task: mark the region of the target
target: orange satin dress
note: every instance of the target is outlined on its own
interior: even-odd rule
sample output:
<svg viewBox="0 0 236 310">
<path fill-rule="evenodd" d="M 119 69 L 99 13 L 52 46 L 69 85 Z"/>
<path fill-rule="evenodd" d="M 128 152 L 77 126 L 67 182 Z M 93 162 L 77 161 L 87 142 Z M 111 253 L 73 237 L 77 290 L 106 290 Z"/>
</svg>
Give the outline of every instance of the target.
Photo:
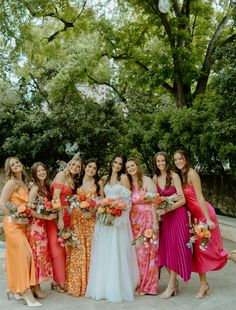
<svg viewBox="0 0 236 310">
<path fill-rule="evenodd" d="M 72 211 L 70 223 L 70 228 L 72 229 L 76 236 L 80 245 L 80 249 L 71 247 L 68 247 L 67 252 L 66 277 L 66 281 L 65 286 L 67 293 L 71 295 L 76 297 L 80 296 L 84 296 L 86 291 L 88 281 L 90 262 L 91 251 L 92 243 L 94 232 L 96 216 L 94 214 L 91 218 L 86 218 L 79 208 L 74 208 Z M 78 189 L 81 190 L 81 188 Z"/>
<path fill-rule="evenodd" d="M 3 227 L 6 239 L 6 261 L 7 281 L 8 289 L 15 293 L 23 293 L 24 291 L 32 286 L 36 285 L 35 272 L 35 268 L 32 251 L 28 241 L 25 234 L 25 224 L 18 224 L 12 220 L 9 216 L 5 216 L 4 221 Z M 9 199 L 9 201 L 14 203 L 18 206 L 24 204 L 28 201 L 28 194 L 24 188 L 20 187 L 13 192 Z"/>
</svg>

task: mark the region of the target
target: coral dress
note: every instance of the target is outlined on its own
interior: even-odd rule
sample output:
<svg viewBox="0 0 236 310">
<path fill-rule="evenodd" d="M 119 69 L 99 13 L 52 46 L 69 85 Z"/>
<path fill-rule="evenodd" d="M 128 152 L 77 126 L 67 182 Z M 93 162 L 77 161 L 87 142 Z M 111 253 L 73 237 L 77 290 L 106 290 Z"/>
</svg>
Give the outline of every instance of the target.
<svg viewBox="0 0 236 310">
<path fill-rule="evenodd" d="M 48 246 L 47 224 L 47 220 L 31 217 L 29 220 L 29 224 L 26 229 L 26 234 L 29 242 L 32 249 L 35 265 L 36 277 L 36 282 L 39 284 L 44 281 L 49 280 L 53 276 L 51 259 Z"/>
<path fill-rule="evenodd" d="M 5 216 L 4 221 L 3 227 L 6 239 L 6 259 L 7 281 L 8 289 L 15 293 L 23 293 L 27 289 L 36 284 L 35 275 L 35 268 L 32 251 L 25 234 L 25 225 L 14 222 L 10 216 Z M 13 192 L 9 199 L 9 202 L 12 202 L 19 206 L 20 205 L 25 204 L 28 200 L 28 194 L 24 188 L 20 187 Z"/>
<path fill-rule="evenodd" d="M 67 250 L 66 276 L 66 281 L 65 288 L 68 293 L 73 296 L 84 296 L 86 291 L 88 281 L 90 262 L 90 257 L 96 217 L 95 214 L 92 217 L 88 218 L 81 212 L 79 208 L 73 208 L 71 216 L 70 227 L 74 232 L 80 245 L 80 249 L 73 247 L 68 247 Z"/>
<path fill-rule="evenodd" d="M 219 227 L 218 222 L 214 208 L 207 202 L 206 203 L 209 214 L 212 221 L 217 224 L 215 229 L 211 230 L 211 234 L 210 241 L 206 250 L 202 251 L 199 247 L 201 241 L 197 240 L 193 245 L 193 253 L 192 272 L 203 273 L 210 271 L 222 269 L 226 263 L 228 254 L 223 248 L 222 240 Z M 184 188 L 184 192 L 186 199 L 187 207 L 191 214 L 192 220 L 196 219 L 199 221 L 206 222 L 206 220 L 198 201 L 195 192 L 194 188 L 192 184 L 187 184 Z"/>
<path fill-rule="evenodd" d="M 158 244 L 153 244 L 148 247 L 144 247 L 143 245 L 139 245 L 136 249 L 138 264 L 140 275 L 140 285 L 138 289 L 140 293 L 143 293 L 153 295 L 157 294 L 158 290 Z M 132 184 L 132 192 L 131 197 L 132 205 L 130 213 L 131 229 L 132 227 L 133 236 L 136 240 L 146 229 L 153 229 L 153 221 L 152 204 L 143 201 L 143 197 L 147 191 Z"/>
<path fill-rule="evenodd" d="M 65 282 L 66 255 L 65 249 L 57 241 L 57 236 L 58 230 L 57 225 L 54 220 L 50 220 L 52 221 L 47 221 L 47 228 L 49 247 L 50 254 L 52 262 L 53 272 L 53 280 L 58 284 L 64 286 Z M 60 184 L 54 183 L 51 187 L 51 195 L 53 198 L 54 189 L 61 189 L 60 197 L 61 205 L 64 206 L 68 206 L 69 204 L 67 200 L 66 201 L 67 196 L 71 196 L 73 193 L 72 189 L 67 185 Z M 64 227 L 68 227 L 70 222 L 70 216 L 68 211 L 68 207 L 63 209 L 64 214 L 63 218 L 64 222 Z"/>
<path fill-rule="evenodd" d="M 132 238 L 132 233 L 129 218 L 129 212 L 130 206 L 128 206 L 127 211 L 124 211 L 121 216 L 116 218 L 113 226 L 106 226 L 102 225 L 98 222 L 96 222 L 92 248 L 89 278 L 86 294 L 87 297 L 91 297 L 97 299 L 106 299 L 111 302 L 119 302 L 125 300 L 134 300 L 134 293 L 139 281 L 139 274 L 136 255 L 134 247 L 131 246 Z M 113 185 L 106 184 L 104 188 L 105 196 L 108 198 L 115 198 L 122 197 L 122 199 L 128 203 L 130 200 L 130 191 L 122 185 L 117 183 Z"/>
<path fill-rule="evenodd" d="M 189 224 L 188 214 L 185 206 L 183 206 L 178 208 L 163 215 L 160 224 L 159 258 L 158 263 L 159 268 L 163 267 L 163 266 L 177 273 L 184 281 L 188 281 L 190 279 L 192 268 L 192 254 L 191 249 L 186 246 L 190 239 Z M 158 185 L 157 189 L 161 196 L 170 196 L 176 193 L 176 188 L 173 186 L 163 189 L 162 190 Z"/>
</svg>

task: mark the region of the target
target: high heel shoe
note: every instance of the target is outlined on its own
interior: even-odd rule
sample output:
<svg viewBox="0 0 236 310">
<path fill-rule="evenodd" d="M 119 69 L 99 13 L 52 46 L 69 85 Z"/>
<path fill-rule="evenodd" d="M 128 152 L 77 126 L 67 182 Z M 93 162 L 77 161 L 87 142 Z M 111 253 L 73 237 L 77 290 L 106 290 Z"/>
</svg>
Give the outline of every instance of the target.
<svg viewBox="0 0 236 310">
<path fill-rule="evenodd" d="M 228 255 L 228 259 L 232 260 L 235 264 L 236 262 L 236 250 L 235 249 L 231 251 Z"/>
<path fill-rule="evenodd" d="M 10 295 L 14 295 L 13 296 L 16 300 L 20 300 L 23 299 L 22 295 L 18 294 L 19 293 L 14 293 L 8 290 L 6 291 L 7 299 L 10 300 Z"/>
<path fill-rule="evenodd" d="M 178 285 L 176 285 L 172 288 L 168 288 L 168 286 L 166 289 L 160 296 L 161 299 L 168 299 L 173 296 L 176 296 L 178 293 Z"/>
<path fill-rule="evenodd" d="M 38 307 L 42 306 L 42 304 L 35 300 L 32 294 L 32 292 L 29 293 L 31 294 L 27 294 L 27 292 L 23 293 L 25 294 L 22 294 L 23 299 L 24 299 L 26 304 L 30 307 Z"/>
<path fill-rule="evenodd" d="M 51 283 L 51 290 L 56 290 L 57 292 L 64 293 L 65 291 L 65 289 L 60 285 L 55 283 Z"/>
<path fill-rule="evenodd" d="M 201 289 L 201 287 L 204 285 L 201 285 L 199 291 L 195 296 L 197 299 L 201 299 L 205 297 L 207 295 L 209 295 L 210 291 L 210 289 L 208 283 L 206 283 L 206 285 L 205 289 Z"/>
</svg>

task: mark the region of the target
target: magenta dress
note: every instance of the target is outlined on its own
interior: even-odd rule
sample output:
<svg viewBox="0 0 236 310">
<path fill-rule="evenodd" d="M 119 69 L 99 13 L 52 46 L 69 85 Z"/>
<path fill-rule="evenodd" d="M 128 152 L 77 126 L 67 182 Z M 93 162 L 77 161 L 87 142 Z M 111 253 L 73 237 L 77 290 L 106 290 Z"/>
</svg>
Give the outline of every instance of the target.
<svg viewBox="0 0 236 310">
<path fill-rule="evenodd" d="M 158 292 L 158 244 L 153 244 L 146 248 L 142 245 L 136 246 L 136 251 L 140 276 L 140 285 L 138 289 L 138 292 L 152 295 L 156 295 Z M 139 189 L 138 187 L 133 185 L 132 188 L 131 201 L 132 199 L 132 207 L 130 213 L 131 229 L 132 227 L 133 236 L 136 240 L 146 229 L 153 229 L 152 205 L 143 201 L 143 197 L 147 191 L 143 189 Z"/>
<path fill-rule="evenodd" d="M 49 247 L 50 254 L 52 262 L 53 272 L 53 280 L 58 284 L 64 286 L 65 282 L 66 255 L 66 251 L 57 241 L 58 235 L 57 237 L 58 230 L 56 222 L 53 220 L 47 222 L 47 228 Z M 68 206 L 68 201 L 66 200 L 67 196 L 73 195 L 72 189 L 67 185 L 53 183 L 51 187 L 51 196 L 53 196 L 54 189 L 58 188 L 62 189 L 60 196 L 61 204 L 63 206 Z M 70 215 L 68 211 L 68 207 L 63 209 L 64 214 L 63 218 L 64 222 L 64 227 L 68 227 L 70 223 Z"/>
<path fill-rule="evenodd" d="M 214 208 L 207 202 L 206 203 L 209 214 L 212 221 L 217 224 L 216 228 L 211 231 L 211 236 L 210 241 L 206 250 L 202 251 L 199 247 L 201 241 L 197 240 L 193 245 L 193 252 L 192 271 L 199 273 L 205 273 L 209 271 L 218 270 L 222 269 L 226 263 L 228 254 L 223 248 L 222 240 L 219 227 L 218 222 Z M 187 184 L 184 188 L 184 192 L 186 199 L 187 207 L 191 214 L 192 220 L 197 219 L 199 223 L 199 221 L 206 222 L 206 220 L 198 201 L 195 192 L 193 185 Z"/>
<path fill-rule="evenodd" d="M 183 206 L 178 208 L 163 215 L 160 224 L 159 256 L 158 263 L 159 268 L 163 267 L 163 266 L 175 272 L 186 282 L 190 279 L 192 267 L 192 254 L 191 250 L 186 246 L 190 239 L 189 224 L 188 215 L 185 206 Z M 176 188 L 173 186 L 163 189 L 158 186 L 158 191 L 161 196 L 170 196 L 176 193 Z"/>
</svg>

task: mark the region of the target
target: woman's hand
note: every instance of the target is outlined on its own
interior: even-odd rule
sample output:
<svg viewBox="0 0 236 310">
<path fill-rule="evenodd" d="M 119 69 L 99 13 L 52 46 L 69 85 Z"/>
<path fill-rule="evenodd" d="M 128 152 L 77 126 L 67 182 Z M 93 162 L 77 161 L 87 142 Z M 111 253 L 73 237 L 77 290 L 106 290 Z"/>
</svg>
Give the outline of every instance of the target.
<svg viewBox="0 0 236 310">
<path fill-rule="evenodd" d="M 159 209 L 155 212 L 160 216 L 161 216 L 165 214 L 167 212 L 163 209 Z"/>
<path fill-rule="evenodd" d="M 216 228 L 216 224 L 211 220 L 207 220 L 206 223 L 208 226 L 210 230 L 215 229 Z"/>
<path fill-rule="evenodd" d="M 13 221 L 18 224 L 22 224 L 25 225 L 29 223 L 29 222 L 28 218 L 13 218 Z"/>
<path fill-rule="evenodd" d="M 153 226 L 153 230 L 155 233 L 159 231 L 159 227 L 158 223 L 155 223 Z"/>
<path fill-rule="evenodd" d="M 63 229 L 64 227 L 64 222 L 62 217 L 59 217 L 58 219 L 57 226 L 59 230 Z"/>
<path fill-rule="evenodd" d="M 46 216 L 45 217 L 44 219 L 48 220 L 52 220 L 57 218 L 57 214 L 53 213 L 50 214 Z"/>
</svg>

